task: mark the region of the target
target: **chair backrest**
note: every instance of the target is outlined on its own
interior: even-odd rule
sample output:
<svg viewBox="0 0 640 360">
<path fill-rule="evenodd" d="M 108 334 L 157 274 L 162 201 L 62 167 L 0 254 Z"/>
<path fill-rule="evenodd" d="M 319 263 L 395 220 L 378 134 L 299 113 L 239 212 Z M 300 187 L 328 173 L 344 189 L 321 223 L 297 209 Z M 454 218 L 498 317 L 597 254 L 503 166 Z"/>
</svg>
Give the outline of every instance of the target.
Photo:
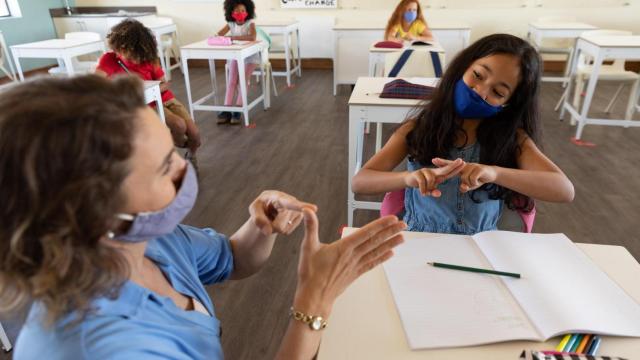
<svg viewBox="0 0 640 360">
<path fill-rule="evenodd" d="M 71 32 L 65 33 L 65 39 L 84 40 L 96 41 L 100 41 L 102 36 L 98 33 L 94 32 L 86 32 L 82 31 L 84 32 Z"/>
<path fill-rule="evenodd" d="M 581 35 L 581 37 L 591 37 L 614 36 L 631 36 L 634 34 L 630 31 L 623 30 L 605 29 L 601 29 L 597 30 L 584 31 Z M 621 59 L 614 59 L 613 64 L 611 65 L 602 65 L 607 66 L 617 70 L 624 71 L 625 64 L 625 60 Z M 582 65 L 586 64 L 590 60 L 586 58 L 581 54 L 578 64 Z"/>
<path fill-rule="evenodd" d="M 432 52 L 427 49 L 413 49 L 410 55 L 395 77 L 437 77 L 437 64 L 434 64 L 432 56 Z M 393 75 L 394 66 L 398 63 L 402 56 L 408 50 L 393 52 L 385 55 L 385 61 L 384 72 L 385 76 Z M 440 63 L 440 72 L 444 71 L 445 65 L 445 57 L 444 53 L 437 52 L 433 52 L 439 61 Z"/>
<path fill-rule="evenodd" d="M 498 224 L 498 229 L 503 230 L 531 233 L 535 219 L 536 211 L 535 207 L 529 212 L 510 210 L 505 206 L 504 208 Z M 386 193 L 381 205 L 380 214 L 382 216 L 393 215 L 400 215 L 404 210 L 404 198 L 405 190 L 404 189 Z"/>
</svg>

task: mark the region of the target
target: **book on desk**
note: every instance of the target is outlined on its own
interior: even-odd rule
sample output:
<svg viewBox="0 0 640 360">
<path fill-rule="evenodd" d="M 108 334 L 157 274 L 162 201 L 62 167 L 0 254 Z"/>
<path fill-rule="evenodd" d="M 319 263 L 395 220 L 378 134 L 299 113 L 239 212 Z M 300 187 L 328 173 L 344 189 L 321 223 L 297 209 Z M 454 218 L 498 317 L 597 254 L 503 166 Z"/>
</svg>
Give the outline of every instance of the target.
<svg viewBox="0 0 640 360">
<path fill-rule="evenodd" d="M 618 336 L 640 337 L 640 306 L 599 268 L 563 234 L 532 234 L 498 231 L 490 231 L 471 236 L 442 234 L 426 234 L 422 237 L 408 237 L 405 243 L 395 249 L 395 256 L 384 264 L 384 269 L 410 348 L 414 350 L 478 345 L 515 340 L 544 341 L 558 335 L 568 333 L 588 333 Z M 521 278 L 506 277 L 482 273 L 466 272 L 428 266 L 427 262 L 439 262 L 519 273 Z"/>
</svg>

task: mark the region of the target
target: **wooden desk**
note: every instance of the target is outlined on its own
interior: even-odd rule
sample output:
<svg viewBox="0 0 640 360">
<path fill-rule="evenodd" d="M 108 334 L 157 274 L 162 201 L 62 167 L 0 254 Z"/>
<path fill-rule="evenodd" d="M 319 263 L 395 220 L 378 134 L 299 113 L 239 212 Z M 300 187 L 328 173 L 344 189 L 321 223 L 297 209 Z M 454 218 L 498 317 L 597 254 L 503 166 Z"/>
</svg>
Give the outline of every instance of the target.
<svg viewBox="0 0 640 360">
<path fill-rule="evenodd" d="M 318 356 L 318 360 L 350 360 L 354 359 L 381 360 L 401 360 L 424 359 L 451 360 L 469 359 L 486 360 L 516 360 L 523 349 L 554 349 L 561 339 L 555 338 L 545 343 L 537 342 L 517 341 L 472 347 L 413 351 L 409 348 L 399 316 L 382 267 L 379 266 L 361 277 L 340 296 L 335 304 L 321 343 Z M 576 244 L 587 255 L 636 301 L 640 303 L 640 265 L 625 248 L 616 246 L 585 244 Z M 637 359 L 640 352 L 640 339 L 636 338 L 604 337 L 599 354 L 624 357 L 630 359 Z"/>
<path fill-rule="evenodd" d="M 333 94 L 337 94 L 337 86 L 341 84 L 355 84 L 358 78 L 368 75 L 368 52 L 371 44 L 384 38 L 385 24 L 366 22 L 337 23 L 334 27 L 334 44 L 333 65 L 334 83 Z M 429 26 L 434 36 L 442 47 L 449 59 L 453 59 L 457 53 L 468 46 L 471 30 L 470 26 L 462 23 L 431 22 Z"/>
<path fill-rule="evenodd" d="M 528 37 L 532 40 L 533 44 L 537 48 L 542 47 L 543 38 L 566 38 L 575 39 L 579 37 L 583 32 L 597 29 L 596 27 L 589 24 L 577 22 L 531 22 L 529 24 Z M 568 77 L 564 76 L 557 77 L 553 76 L 542 77 L 541 81 L 556 82 L 564 82 L 568 80 Z M 571 62 L 571 54 L 567 61 Z"/>
<path fill-rule="evenodd" d="M 287 80 L 287 86 L 291 86 L 291 74 L 297 74 L 300 78 L 302 72 L 300 46 L 300 22 L 295 20 L 270 21 L 260 20 L 255 24 L 258 26 L 270 35 L 283 35 L 286 66 L 286 71 L 280 71 L 272 72 L 272 76 L 284 76 Z M 295 33 L 297 58 L 294 68 L 291 67 L 291 44 L 291 38 Z"/>
<path fill-rule="evenodd" d="M 20 62 L 20 58 L 47 58 L 62 59 L 65 67 L 69 76 L 74 75 L 74 71 L 72 58 L 83 55 L 99 52 L 103 53 L 105 49 L 104 41 L 100 40 L 96 41 L 89 40 L 69 39 L 54 39 L 11 46 L 11 49 L 20 81 L 24 81 L 24 77 Z"/>
<path fill-rule="evenodd" d="M 634 36 L 611 36 L 589 37 L 580 36 L 576 43 L 576 49 L 572 61 L 570 73 L 571 78 L 577 75 L 578 61 L 582 53 L 592 56 L 594 60 L 583 104 L 580 110 L 574 107 L 569 101 L 569 96 L 566 96 L 562 108 L 559 119 L 563 119 L 565 110 L 569 112 L 578 122 L 575 138 L 580 140 L 584 127 L 588 124 L 611 126 L 635 127 L 640 126 L 640 121 L 636 121 L 630 120 L 634 110 L 634 106 L 629 106 L 625 115 L 625 119 L 602 119 L 588 118 L 588 113 L 593 97 L 600 69 L 604 60 L 615 59 L 640 59 L 640 35 Z M 638 88 L 636 86 L 631 90 L 637 93 L 630 95 L 630 101 L 634 101 L 637 97 Z M 566 93 L 569 94 L 575 81 L 570 81 Z"/>
<path fill-rule="evenodd" d="M 358 172 L 362 165 L 364 134 L 364 123 L 368 122 L 379 123 L 401 123 L 413 108 L 420 104 L 421 100 L 405 99 L 386 99 L 378 97 L 385 84 L 393 80 L 395 78 L 373 77 L 362 77 L 357 79 L 355 87 L 349 100 L 349 139 L 348 172 L 348 226 L 353 226 L 353 212 L 358 209 L 380 210 L 380 203 L 367 201 L 355 201 L 355 195 L 351 189 L 352 177 Z M 381 136 L 378 131 L 376 142 L 376 152 L 381 146 Z M 421 79 L 421 83 L 436 84 L 437 79 Z"/>
<path fill-rule="evenodd" d="M 446 52 L 438 42 L 432 42 L 432 45 L 426 46 L 427 45 L 417 46 L 406 46 L 402 48 L 376 48 L 375 45 L 376 41 L 369 47 L 369 70 L 368 75 L 369 77 L 384 76 L 385 71 L 384 66 L 385 60 L 385 56 L 390 53 L 400 52 L 408 49 L 412 49 L 420 51 L 425 51 Z M 382 70 L 380 74 L 378 70 Z"/>
<path fill-rule="evenodd" d="M 181 47 L 181 52 L 183 68 L 190 111 L 193 119 L 195 120 L 194 113 L 195 110 L 206 111 L 220 111 L 243 112 L 245 126 L 249 126 L 249 110 L 262 101 L 265 111 L 269 106 L 269 99 L 265 91 L 265 81 L 260 82 L 262 89 L 262 94 L 248 105 L 247 98 L 247 85 L 245 73 L 245 59 L 257 53 L 261 55 L 261 51 L 265 45 L 261 42 L 252 42 L 227 46 L 212 46 L 207 44 L 207 40 L 203 40 L 198 42 Z M 216 95 L 215 72 L 215 59 L 237 60 L 238 64 L 239 83 L 243 106 L 203 105 L 204 102 L 212 98 Z M 188 59 L 204 59 L 209 60 L 209 66 L 212 85 L 212 92 L 197 100 L 193 101 L 191 91 L 188 64 Z"/>
</svg>

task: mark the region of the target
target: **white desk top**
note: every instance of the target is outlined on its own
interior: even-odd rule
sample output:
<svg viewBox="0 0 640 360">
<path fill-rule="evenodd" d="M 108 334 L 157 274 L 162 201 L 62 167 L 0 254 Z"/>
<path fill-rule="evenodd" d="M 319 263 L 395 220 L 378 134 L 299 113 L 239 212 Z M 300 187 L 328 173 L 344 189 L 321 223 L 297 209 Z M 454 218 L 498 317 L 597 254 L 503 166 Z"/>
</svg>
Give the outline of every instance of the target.
<svg viewBox="0 0 640 360">
<path fill-rule="evenodd" d="M 275 19 L 277 20 L 261 20 L 256 22 L 256 26 L 267 27 L 284 27 L 292 25 L 299 24 L 299 21 L 298 21 L 294 19 L 287 19 L 279 20 Z"/>
<path fill-rule="evenodd" d="M 598 28 L 589 24 L 577 22 L 532 22 L 528 24 L 536 29 L 545 30 L 593 30 Z"/>
<path fill-rule="evenodd" d="M 640 48 L 640 35 L 636 35 L 634 36 L 581 36 L 580 38 L 601 47 L 623 47 Z"/>
<path fill-rule="evenodd" d="M 555 338 L 545 343 L 537 342 L 516 341 L 475 347 L 413 351 L 409 347 L 382 266 L 379 266 L 361 277 L 340 296 L 335 304 L 319 349 L 318 360 L 348 360 L 352 359 L 385 360 L 389 359 L 400 360 L 428 359 L 449 360 L 469 359 L 484 360 L 515 360 L 523 349 L 554 349 L 560 338 Z M 583 244 L 577 244 L 585 253 L 635 300 L 640 303 L 640 284 L 637 280 L 640 276 L 640 265 L 625 248 L 618 246 Z M 635 359 L 640 352 L 640 339 L 634 338 L 604 337 L 599 354 Z"/>
<path fill-rule="evenodd" d="M 261 46 L 261 42 L 257 41 L 240 44 L 234 44 L 226 46 L 220 45 L 208 45 L 207 40 L 204 40 L 189 44 L 181 47 L 181 49 L 194 50 L 230 50 L 228 51 L 236 50 L 240 50 L 254 46 Z"/>
<path fill-rule="evenodd" d="M 378 48 L 374 46 L 376 42 L 371 45 L 368 52 L 379 53 L 391 53 L 405 50 L 410 48 L 416 50 L 421 51 L 419 50 L 428 51 L 445 52 L 445 50 L 441 47 L 439 43 L 434 41 L 430 41 L 431 45 L 420 45 L 410 46 L 408 41 L 403 48 Z"/>
<path fill-rule="evenodd" d="M 365 22 L 348 22 L 344 21 L 342 22 L 338 22 L 334 25 L 333 30 L 383 30 L 386 28 L 386 24 L 379 23 Z M 457 22 L 431 22 L 427 24 L 431 30 L 470 30 L 471 28 L 468 24 Z"/>
<path fill-rule="evenodd" d="M 157 81 L 145 80 L 144 83 L 144 89 L 146 90 L 160 84 L 161 82 L 162 81 Z"/>
<path fill-rule="evenodd" d="M 92 40 L 70 39 L 53 39 L 49 40 L 41 41 L 29 43 L 16 45 L 11 46 L 11 48 L 28 49 L 66 49 L 89 44 L 96 43 L 102 43 L 102 40 Z"/>
<path fill-rule="evenodd" d="M 382 91 L 385 84 L 398 78 L 378 77 L 359 77 L 356 82 L 355 87 L 349 100 L 348 105 L 367 105 L 411 107 L 419 105 L 423 100 L 409 99 L 403 99 L 381 98 L 379 96 Z M 404 78 L 406 81 L 415 83 L 426 84 L 434 87 L 438 79 L 432 78 Z"/>
</svg>

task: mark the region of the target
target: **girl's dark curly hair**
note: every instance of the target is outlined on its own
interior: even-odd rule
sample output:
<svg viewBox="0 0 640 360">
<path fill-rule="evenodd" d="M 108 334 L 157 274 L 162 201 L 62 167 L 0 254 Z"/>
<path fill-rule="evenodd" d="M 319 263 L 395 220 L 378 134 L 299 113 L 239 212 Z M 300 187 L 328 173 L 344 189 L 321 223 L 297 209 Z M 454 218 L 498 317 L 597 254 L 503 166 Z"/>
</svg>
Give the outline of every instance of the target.
<svg viewBox="0 0 640 360">
<path fill-rule="evenodd" d="M 238 5 L 244 5 L 248 14 L 248 15 L 245 21 L 247 21 L 255 18 L 255 6 L 252 0 L 225 0 L 224 3 L 225 18 L 227 22 L 235 22 L 235 19 L 231 16 L 235 7 Z"/>
<path fill-rule="evenodd" d="M 129 18 L 114 26 L 111 30 L 107 37 L 108 44 L 111 49 L 115 51 L 124 53 L 134 61 L 138 63 L 154 62 L 158 61 L 157 44 L 155 38 L 150 29 L 146 28 L 143 24 L 136 20 Z"/>
</svg>

